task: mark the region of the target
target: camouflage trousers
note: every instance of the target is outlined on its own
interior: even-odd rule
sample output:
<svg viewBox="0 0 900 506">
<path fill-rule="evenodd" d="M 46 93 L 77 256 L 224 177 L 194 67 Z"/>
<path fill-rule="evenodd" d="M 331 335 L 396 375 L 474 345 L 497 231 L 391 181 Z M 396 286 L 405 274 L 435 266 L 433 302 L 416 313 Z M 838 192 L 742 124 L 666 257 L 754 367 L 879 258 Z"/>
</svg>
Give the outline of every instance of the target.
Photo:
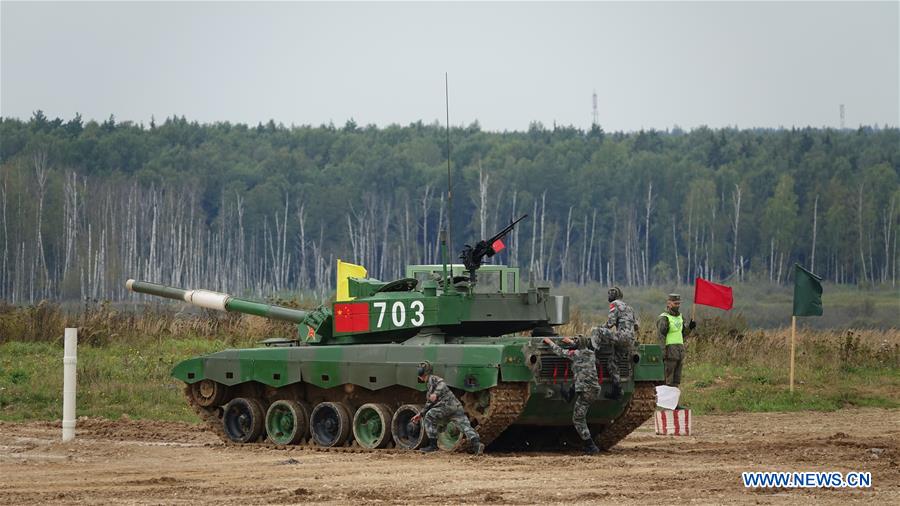
<svg viewBox="0 0 900 506">
<path fill-rule="evenodd" d="M 587 424 L 586 417 L 591 404 L 601 398 L 600 390 L 592 389 L 576 393 L 575 403 L 573 411 L 573 423 L 576 430 L 579 434 L 583 441 L 591 437 L 590 431 Z"/>
<path fill-rule="evenodd" d="M 634 347 L 634 336 L 622 335 L 605 327 L 600 327 L 595 329 L 593 338 L 595 339 L 594 345 L 596 350 L 603 344 L 611 344 L 613 348 L 613 354 L 610 355 L 605 364 L 607 370 L 613 383 L 617 385 L 621 383 L 621 373 L 619 369 L 619 362 L 626 361 L 632 355 Z"/>
<path fill-rule="evenodd" d="M 464 434 L 467 440 L 471 440 L 478 437 L 477 433 L 472 427 L 467 417 L 461 409 L 452 407 L 440 406 L 429 409 L 425 414 L 423 418 L 423 424 L 427 437 L 431 439 L 436 439 L 438 434 L 438 427 L 443 425 L 445 426 L 453 421 Z"/>
<path fill-rule="evenodd" d="M 684 357 L 684 346 L 680 344 L 671 344 L 665 346 L 664 356 L 665 382 L 667 386 L 679 387 L 681 381 L 682 365 Z"/>
</svg>

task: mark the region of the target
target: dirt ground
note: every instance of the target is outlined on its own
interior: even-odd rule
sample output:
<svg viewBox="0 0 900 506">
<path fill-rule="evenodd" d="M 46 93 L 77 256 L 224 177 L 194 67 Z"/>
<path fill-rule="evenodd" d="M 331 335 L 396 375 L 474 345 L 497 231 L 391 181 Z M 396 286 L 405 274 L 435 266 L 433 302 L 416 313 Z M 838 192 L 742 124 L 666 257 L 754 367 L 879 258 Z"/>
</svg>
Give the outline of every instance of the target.
<svg viewBox="0 0 900 506">
<path fill-rule="evenodd" d="M 632 503 L 775 503 L 794 502 L 841 503 L 852 501 L 900 505 L 900 410 L 850 409 L 832 413 L 811 412 L 701 416 L 694 421 L 695 437 L 661 437 L 655 435 L 650 421 L 609 452 L 593 457 L 570 454 L 489 454 L 479 458 L 461 454 L 420 455 L 414 452 L 337 453 L 298 447 L 288 449 L 225 445 L 193 424 L 126 420 L 79 419 L 76 440 L 68 444 L 59 443 L 59 422 L 0 423 L 0 504 L 91 504 L 106 503 L 147 504 L 280 504 L 316 502 L 349 503 L 493 503 L 497 504 L 621 502 Z M 741 471 L 871 471 L 872 489 L 745 489 L 741 482 Z"/>
</svg>

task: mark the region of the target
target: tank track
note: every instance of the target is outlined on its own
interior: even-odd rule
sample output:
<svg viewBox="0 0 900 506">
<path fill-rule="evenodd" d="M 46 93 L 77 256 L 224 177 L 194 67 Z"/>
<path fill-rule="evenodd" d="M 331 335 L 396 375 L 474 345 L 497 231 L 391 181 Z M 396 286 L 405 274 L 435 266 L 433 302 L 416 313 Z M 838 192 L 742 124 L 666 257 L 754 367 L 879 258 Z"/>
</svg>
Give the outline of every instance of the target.
<svg viewBox="0 0 900 506">
<path fill-rule="evenodd" d="M 528 383 L 501 383 L 491 389 L 490 411 L 481 421 L 476 429 L 483 443 L 486 447 L 492 442 L 518 418 L 528 400 L 530 392 Z M 191 392 L 190 386 L 186 385 L 183 391 L 191 408 L 209 428 L 215 434 L 226 444 L 238 446 L 266 447 L 279 448 L 284 446 L 266 443 L 257 443 L 241 444 L 230 441 L 224 432 L 220 418 L 216 415 L 216 408 L 206 408 L 199 405 L 195 400 Z M 356 447 L 319 447 L 308 443 L 308 445 L 295 445 L 299 448 L 306 448 L 321 451 L 368 452 L 373 450 Z M 378 449 L 379 452 L 408 451 L 396 449 Z M 456 451 L 462 451 L 462 446 Z"/>
<path fill-rule="evenodd" d="M 635 384 L 633 396 L 631 400 L 623 413 L 594 437 L 596 445 L 602 450 L 608 450 L 652 417 L 656 407 L 656 392 L 654 383 L 643 382 Z"/>
<path fill-rule="evenodd" d="M 530 396 L 530 385 L 526 382 L 500 383 L 491 389 L 490 411 L 475 428 L 479 435 L 481 442 L 487 447 L 503 433 L 519 416 L 523 410 Z"/>
<path fill-rule="evenodd" d="M 216 413 L 216 408 L 205 408 L 199 405 L 195 400 L 191 391 L 191 385 L 185 385 L 183 392 L 192 410 L 196 413 L 212 432 L 216 434 L 220 439 L 226 443 L 232 443 L 225 434 L 221 421 Z"/>
</svg>

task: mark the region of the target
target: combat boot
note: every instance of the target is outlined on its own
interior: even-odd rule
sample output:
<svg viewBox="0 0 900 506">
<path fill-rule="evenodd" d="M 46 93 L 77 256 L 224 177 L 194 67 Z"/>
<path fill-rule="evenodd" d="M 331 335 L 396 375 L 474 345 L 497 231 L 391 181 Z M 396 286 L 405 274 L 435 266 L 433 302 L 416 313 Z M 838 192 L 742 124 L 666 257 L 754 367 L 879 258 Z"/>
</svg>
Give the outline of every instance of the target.
<svg viewBox="0 0 900 506">
<path fill-rule="evenodd" d="M 470 440 L 469 447 L 469 453 L 476 455 L 482 455 L 484 450 L 485 446 L 484 444 L 480 442 L 480 437 L 475 437 Z"/>
<path fill-rule="evenodd" d="M 427 453 L 433 452 L 438 450 L 436 439 L 429 439 L 429 444 L 426 446 L 419 449 L 420 452 Z"/>
<path fill-rule="evenodd" d="M 600 452 L 600 449 L 596 445 L 592 437 L 584 441 L 584 446 L 583 450 L 585 454 L 590 455 L 596 454 Z"/>
</svg>

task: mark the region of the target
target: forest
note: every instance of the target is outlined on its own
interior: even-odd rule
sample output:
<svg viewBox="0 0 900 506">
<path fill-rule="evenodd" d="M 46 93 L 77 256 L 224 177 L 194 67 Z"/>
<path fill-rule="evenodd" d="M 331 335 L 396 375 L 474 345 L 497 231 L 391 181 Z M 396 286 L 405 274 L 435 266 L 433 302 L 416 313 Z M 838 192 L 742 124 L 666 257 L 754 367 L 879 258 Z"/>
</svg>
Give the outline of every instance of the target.
<svg viewBox="0 0 900 506">
<path fill-rule="evenodd" d="M 900 130 L 877 126 L 848 129 L 762 129 L 708 128 L 606 132 L 597 124 L 589 130 L 533 122 L 527 131 L 484 132 L 477 123 L 450 127 L 448 164 L 448 128 L 437 123 L 362 127 L 351 119 L 343 125 L 203 124 L 176 116 L 148 123 L 49 118 L 37 110 L 30 119 L 0 118 L 0 299 L 19 305 L 42 300 L 123 300 L 127 278 L 255 296 L 300 292 L 324 298 L 332 291 L 337 258 L 367 266 L 370 278 L 400 278 L 406 264 L 439 262 L 439 230 L 449 229 L 454 259 L 463 245 L 489 236 L 522 214 L 530 215 L 508 236 L 507 249 L 493 260 L 520 267 L 524 278 L 543 282 L 643 286 L 689 283 L 698 276 L 719 282 L 789 284 L 792 263 L 800 263 L 835 284 L 896 286 L 900 216 Z"/>
</svg>

